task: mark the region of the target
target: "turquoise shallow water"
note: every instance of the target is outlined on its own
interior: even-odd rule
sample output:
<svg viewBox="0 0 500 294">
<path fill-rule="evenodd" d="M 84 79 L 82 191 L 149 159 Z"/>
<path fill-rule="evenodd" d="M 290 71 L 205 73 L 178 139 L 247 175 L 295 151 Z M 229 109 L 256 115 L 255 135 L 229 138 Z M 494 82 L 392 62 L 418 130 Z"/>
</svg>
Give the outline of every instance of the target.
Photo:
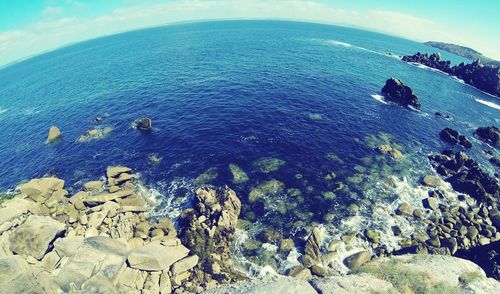
<svg viewBox="0 0 500 294">
<path fill-rule="evenodd" d="M 120 34 L 70 46 L 0 69 L 0 189 L 6 190 L 29 178 L 53 174 L 65 179 L 71 189 L 79 189 L 83 181 L 101 177 L 107 165 L 121 164 L 132 167 L 141 174 L 146 187 L 151 189 L 162 203 L 157 213 L 175 214 L 196 185 L 205 182 L 216 185 L 227 184 L 237 191 L 244 204 L 242 218 L 281 230 L 287 235 L 295 234 L 313 223 L 335 223 L 348 214 L 348 204 L 355 203 L 364 206 L 376 202 L 393 201 L 399 196 L 378 186 L 391 175 L 414 185 L 423 174 L 431 172 L 426 155 L 446 147 L 437 136 L 443 127 L 452 127 L 471 138 L 475 127 L 499 124 L 498 100 L 444 74 L 402 62 L 396 56 L 437 50 L 411 41 L 375 33 L 340 27 L 314 24 L 270 21 L 232 21 L 175 25 Z M 397 77 L 413 88 L 423 105 L 420 113 L 374 99 L 388 77 Z M 393 161 L 372 149 L 384 142 L 398 147 L 404 155 L 404 160 Z M 78 143 L 79 136 L 95 127 L 112 130 L 105 139 Z M 143 116 L 152 117 L 154 128 L 150 134 L 142 134 L 130 126 L 133 120 Z M 57 145 L 44 145 L 48 128 L 55 123 L 63 132 L 63 142 Z M 482 151 L 487 146 L 473 138 L 474 147 L 468 152 L 489 170 L 493 170 Z M 229 164 L 236 164 L 250 179 L 242 183 L 233 183 Z M 433 116 L 438 111 L 452 115 L 455 120 L 447 121 Z M 442 57 L 460 63 L 461 58 L 442 52 Z M 147 159 L 152 153 L 162 160 L 157 166 Z M 99 125 L 94 122 L 96 115 L 105 118 Z M 262 196 L 250 200 L 251 190 Z M 207 171 L 204 181 L 196 177 Z"/>
</svg>

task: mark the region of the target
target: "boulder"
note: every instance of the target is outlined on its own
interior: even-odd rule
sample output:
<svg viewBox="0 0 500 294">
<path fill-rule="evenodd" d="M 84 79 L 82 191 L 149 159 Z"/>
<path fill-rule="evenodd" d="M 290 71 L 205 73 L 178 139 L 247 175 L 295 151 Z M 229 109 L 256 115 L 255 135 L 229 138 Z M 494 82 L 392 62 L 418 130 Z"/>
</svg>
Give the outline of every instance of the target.
<svg viewBox="0 0 500 294">
<path fill-rule="evenodd" d="M 476 129 L 475 133 L 478 138 L 487 143 L 495 147 L 500 147 L 500 131 L 497 127 L 493 126 L 488 126 L 490 127 L 481 127 L 477 129 Z"/>
<path fill-rule="evenodd" d="M 371 257 L 371 253 L 367 251 L 361 251 L 349 256 L 344 259 L 344 264 L 351 270 L 360 266 L 369 261 L 370 261 Z"/>
<path fill-rule="evenodd" d="M 162 240 L 156 240 L 133 250 L 129 253 L 128 260 L 130 267 L 142 270 L 151 271 L 160 271 L 169 268 L 171 265 L 187 256 L 190 250 L 180 244 L 179 240 L 173 240 L 166 242 Z"/>
<path fill-rule="evenodd" d="M 23 184 L 18 185 L 16 189 L 18 189 L 21 193 L 26 195 L 33 200 L 38 202 L 42 202 L 46 200 L 54 191 L 63 189 L 64 185 L 64 180 L 59 179 L 54 177 L 49 177 L 47 178 L 33 179 Z"/>
<path fill-rule="evenodd" d="M 146 132 L 151 131 L 152 127 L 152 121 L 150 118 L 147 117 L 141 118 L 135 121 L 135 127 L 141 131 Z"/>
<path fill-rule="evenodd" d="M 443 186 L 443 182 L 440 178 L 436 176 L 427 175 L 423 177 L 422 182 L 425 186 L 434 187 L 434 188 Z"/>
<path fill-rule="evenodd" d="M 189 270 L 196 266 L 198 264 L 199 258 L 197 255 L 191 255 L 193 256 L 186 257 L 176 262 L 172 265 L 171 272 L 174 275 L 176 275 Z"/>
<path fill-rule="evenodd" d="M 122 173 L 127 173 L 131 171 L 131 169 L 127 167 L 121 166 L 111 166 L 107 168 L 106 173 L 107 177 L 109 178 L 113 178 L 118 176 Z"/>
<path fill-rule="evenodd" d="M 468 149 L 472 147 L 472 143 L 463 135 L 462 135 L 457 131 L 450 128 L 446 128 L 441 131 L 439 135 L 442 140 L 449 143 L 454 144 L 456 144 Z"/>
<path fill-rule="evenodd" d="M 411 216 L 412 214 L 412 208 L 409 203 L 405 202 L 401 203 L 396 210 L 396 214 L 406 216 Z"/>
<path fill-rule="evenodd" d="M 425 208 L 433 210 L 437 210 L 438 206 L 438 200 L 435 198 L 433 197 L 429 197 L 422 200 L 422 203 Z"/>
<path fill-rule="evenodd" d="M 58 127 L 54 126 L 53 126 L 49 128 L 48 136 L 46 142 L 48 144 L 57 142 L 61 140 L 61 133 Z"/>
<path fill-rule="evenodd" d="M 41 260 L 49 249 L 54 239 L 66 230 L 65 225 L 49 217 L 33 215 L 30 215 L 22 225 L 14 230 L 9 239 L 10 241 L 10 248 L 14 253 L 22 255 L 31 256 L 39 260 Z"/>
<path fill-rule="evenodd" d="M 306 255 L 309 255 L 312 259 L 316 260 L 320 260 L 320 248 L 322 240 L 321 238 L 321 234 L 318 228 L 314 228 L 311 234 L 307 240 L 306 243 L 304 251 Z"/>
<path fill-rule="evenodd" d="M 132 190 L 122 190 L 112 193 L 104 193 L 89 197 L 83 200 L 84 204 L 88 206 L 93 206 L 116 200 L 122 198 L 127 197 L 133 194 L 135 192 Z"/>
<path fill-rule="evenodd" d="M 408 86 L 404 85 L 402 81 L 398 79 L 391 78 L 386 81 L 385 87 L 384 85 L 381 92 L 385 97 L 385 99 L 396 103 L 405 106 L 409 106 L 419 110 L 421 106 L 416 95 L 414 94 L 412 89 Z"/>
</svg>

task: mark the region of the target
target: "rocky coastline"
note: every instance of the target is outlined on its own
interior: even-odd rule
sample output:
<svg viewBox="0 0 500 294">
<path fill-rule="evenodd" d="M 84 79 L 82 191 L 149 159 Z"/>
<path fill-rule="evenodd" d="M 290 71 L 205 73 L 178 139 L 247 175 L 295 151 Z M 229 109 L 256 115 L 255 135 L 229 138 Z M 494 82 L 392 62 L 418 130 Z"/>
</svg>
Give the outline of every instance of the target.
<svg viewBox="0 0 500 294">
<path fill-rule="evenodd" d="M 479 59 L 469 64 L 460 63 L 459 65 L 451 66 L 451 61 L 442 60 L 439 53 L 430 54 L 417 52 L 416 54 L 412 55 L 403 56 L 402 60 L 406 62 L 417 63 L 436 69 L 456 77 L 462 80 L 466 83 L 490 94 L 500 97 L 500 68 L 492 65 L 483 65 Z"/>
</svg>

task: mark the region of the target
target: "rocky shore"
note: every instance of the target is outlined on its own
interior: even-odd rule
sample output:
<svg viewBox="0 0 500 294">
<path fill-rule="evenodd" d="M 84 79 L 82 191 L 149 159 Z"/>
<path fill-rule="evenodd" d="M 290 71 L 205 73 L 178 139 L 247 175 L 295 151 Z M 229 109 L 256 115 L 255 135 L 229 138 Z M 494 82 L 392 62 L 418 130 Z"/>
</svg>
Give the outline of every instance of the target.
<svg viewBox="0 0 500 294">
<path fill-rule="evenodd" d="M 500 97 L 500 68 L 492 65 L 484 65 L 478 60 L 475 61 L 469 64 L 460 63 L 460 64 L 452 67 L 450 61 L 441 60 L 441 56 L 437 53 L 430 54 L 417 52 L 416 54 L 402 57 L 403 61 L 422 64 L 429 67 L 437 69 L 441 71 L 457 77 L 466 83 L 495 96 Z"/>
<path fill-rule="evenodd" d="M 185 219 L 191 222 L 179 236 L 171 220 L 166 218 L 151 218 L 148 212 L 154 204 L 138 187 L 136 175 L 127 167 L 118 166 L 107 168 L 105 181 L 93 181 L 84 184 L 84 189 L 72 195 L 65 189 L 63 180 L 54 177 L 34 179 L 17 187 L 18 194 L 11 199 L 2 201 L 0 211 L 0 293 L 197 293 L 215 286 L 220 282 L 228 282 L 236 280 L 229 261 L 228 244 L 231 240 L 230 232 L 235 228 L 239 212 L 239 201 L 231 189 L 215 190 L 208 187 L 197 191 L 197 211 L 189 212 Z M 202 272 L 210 267 L 210 273 Z M 205 240 L 202 246 L 200 237 Z"/>
</svg>

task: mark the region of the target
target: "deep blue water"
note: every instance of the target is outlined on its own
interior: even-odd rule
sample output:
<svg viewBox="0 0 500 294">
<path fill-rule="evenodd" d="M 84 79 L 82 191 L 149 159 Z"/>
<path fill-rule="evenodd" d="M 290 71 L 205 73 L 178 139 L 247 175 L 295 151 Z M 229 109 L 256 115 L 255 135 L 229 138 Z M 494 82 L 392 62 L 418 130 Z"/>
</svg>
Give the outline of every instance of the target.
<svg viewBox="0 0 500 294">
<path fill-rule="evenodd" d="M 407 64 L 386 54 L 399 55 L 439 51 L 418 43 L 390 36 L 348 28 L 315 24 L 269 21 L 224 21 L 175 25 L 126 33 L 93 40 L 64 48 L 0 69 L 0 191 L 12 188 L 21 181 L 46 174 L 56 174 L 77 190 L 83 181 L 100 177 L 108 165 L 125 164 L 141 173 L 146 185 L 160 190 L 165 198 L 176 198 L 175 190 L 180 187 L 193 188 L 192 180 L 209 168 L 216 168 L 218 175 L 213 184 L 227 184 L 236 190 L 244 202 L 244 217 L 254 221 L 274 209 L 271 204 L 251 204 L 246 201 L 249 190 L 265 180 L 278 179 L 288 188 L 296 188 L 303 192 L 303 199 L 297 202 L 295 211 L 313 212 L 309 219 L 289 210 L 283 224 L 277 222 L 272 225 L 283 226 L 299 219 L 319 221 L 329 212 L 338 215 L 347 204 L 364 198 L 368 186 L 390 175 L 405 176 L 414 183 L 430 169 L 425 157 L 430 152 L 439 151 L 446 146 L 437 137 L 443 127 L 453 127 L 471 138 L 476 126 L 498 125 L 499 110 L 479 103 L 475 99 L 499 103 L 496 99 L 440 73 Z M 378 93 L 388 77 L 397 77 L 413 88 L 422 103 L 421 113 L 378 101 L 370 96 Z M 400 163 L 379 161 L 377 169 L 366 163 L 378 155 L 363 139 L 381 132 L 390 133 L 392 142 L 402 145 L 405 160 Z M 92 121 L 97 115 L 105 118 L 99 127 L 112 127 L 110 135 L 102 140 L 78 143 L 78 137 L 97 125 Z M 264 157 L 278 158 L 286 162 L 279 170 L 266 174 L 258 171 L 253 162 Z M 236 164 L 247 172 L 250 179 L 246 184 L 236 185 L 231 182 L 230 163 Z M 153 118 L 154 131 L 144 134 L 131 127 L 132 120 L 145 116 Z M 48 128 L 54 124 L 63 131 L 63 142 L 58 145 L 45 145 Z M 363 165 L 374 172 L 363 185 L 347 179 L 360 172 L 354 166 Z M 492 170 L 481 150 L 487 146 L 474 139 L 474 148 L 468 153 Z M 335 200 L 324 198 L 323 192 L 332 190 L 340 182 L 346 185 Z M 147 156 L 156 152 L 162 160 L 159 166 L 151 165 Z M 454 121 L 448 121 L 434 117 L 436 111 L 452 114 Z M 324 176 L 333 170 L 338 178 L 332 182 L 325 181 Z M 441 52 L 444 58 L 459 62 L 462 58 Z M 326 158 L 333 151 L 343 162 Z M 290 202 L 286 195 L 281 200 Z"/>
</svg>

